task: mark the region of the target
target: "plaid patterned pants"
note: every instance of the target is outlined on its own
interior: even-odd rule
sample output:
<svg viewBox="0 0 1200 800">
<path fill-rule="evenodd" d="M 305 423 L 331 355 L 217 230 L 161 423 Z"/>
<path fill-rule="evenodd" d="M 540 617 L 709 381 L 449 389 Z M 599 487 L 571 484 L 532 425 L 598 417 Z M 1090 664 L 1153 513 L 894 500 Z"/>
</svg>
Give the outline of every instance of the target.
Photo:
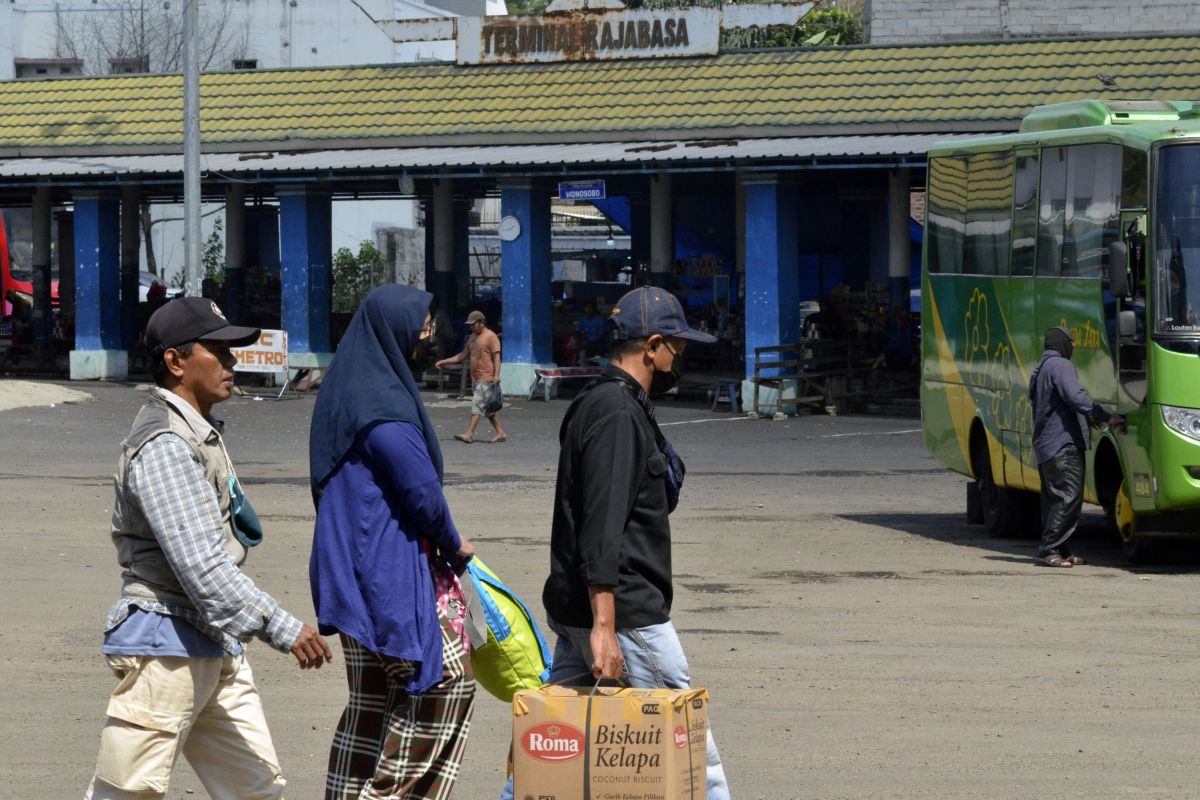
<svg viewBox="0 0 1200 800">
<path fill-rule="evenodd" d="M 345 635 L 340 635 L 350 691 L 350 695 L 331 746 L 325 800 L 445 800 L 450 797 L 459 772 L 470 724 L 475 688 L 469 657 L 460 638 L 453 633 L 443 617 L 443 680 L 423 694 L 410 696 L 404 688 L 414 673 L 413 663 L 373 653 Z"/>
</svg>

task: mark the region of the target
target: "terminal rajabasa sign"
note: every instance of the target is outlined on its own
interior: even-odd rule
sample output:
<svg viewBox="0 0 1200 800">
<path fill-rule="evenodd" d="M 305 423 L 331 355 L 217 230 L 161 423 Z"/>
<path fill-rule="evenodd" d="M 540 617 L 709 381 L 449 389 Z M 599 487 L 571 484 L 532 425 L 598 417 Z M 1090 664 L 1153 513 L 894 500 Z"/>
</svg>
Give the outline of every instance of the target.
<svg viewBox="0 0 1200 800">
<path fill-rule="evenodd" d="M 730 4 L 724 6 L 629 10 L 617 0 L 553 0 L 542 15 L 431 18 L 414 20 L 373 20 L 396 42 L 454 40 L 458 64 L 511 64 L 711 55 L 717 54 L 722 28 L 742 28 L 794 24 L 812 9 L 813 3 Z"/>
<path fill-rule="evenodd" d="M 464 18 L 458 20 L 458 63 L 518 63 L 573 60 L 591 60 L 713 54 L 717 53 L 722 11 L 712 8 L 685 9 L 649 10 L 580 11 L 539 16 L 519 16 Z"/>
</svg>

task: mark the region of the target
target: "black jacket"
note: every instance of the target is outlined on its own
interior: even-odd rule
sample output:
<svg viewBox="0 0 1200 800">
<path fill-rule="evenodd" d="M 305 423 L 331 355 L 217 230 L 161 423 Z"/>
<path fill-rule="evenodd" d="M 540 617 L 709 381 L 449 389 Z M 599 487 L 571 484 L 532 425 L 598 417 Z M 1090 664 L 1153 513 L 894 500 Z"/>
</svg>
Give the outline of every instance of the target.
<svg viewBox="0 0 1200 800">
<path fill-rule="evenodd" d="M 560 451 L 551 541 L 551 572 L 543 590 L 543 602 L 549 617 L 562 625 L 592 627 L 589 586 L 613 588 L 617 628 L 640 627 L 668 622 L 672 598 L 671 550 L 666 481 L 667 460 L 657 444 L 656 429 L 648 414 L 653 411 L 637 383 L 621 369 L 610 366 L 599 380 L 588 386 L 573 402 L 560 426 Z"/>
</svg>

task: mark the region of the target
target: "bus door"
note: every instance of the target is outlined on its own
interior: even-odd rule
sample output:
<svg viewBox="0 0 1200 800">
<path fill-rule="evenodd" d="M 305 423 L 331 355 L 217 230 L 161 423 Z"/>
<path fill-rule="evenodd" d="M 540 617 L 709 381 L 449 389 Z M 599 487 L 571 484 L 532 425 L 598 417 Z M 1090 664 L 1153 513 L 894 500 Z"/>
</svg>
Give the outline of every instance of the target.
<svg viewBox="0 0 1200 800">
<path fill-rule="evenodd" d="M 1146 348 L 1147 344 L 1145 249 L 1146 238 L 1144 232 L 1146 217 L 1143 211 L 1122 212 L 1121 221 L 1122 237 L 1126 245 L 1129 271 L 1128 286 L 1131 298 L 1112 298 L 1112 302 L 1106 302 L 1106 322 L 1117 353 L 1118 379 L 1120 387 L 1119 410 L 1126 414 L 1144 403 L 1147 392 Z M 1118 319 L 1121 311 L 1132 311 L 1133 330 L 1121 331 Z M 1113 263 L 1109 270 L 1127 267 Z"/>
</svg>

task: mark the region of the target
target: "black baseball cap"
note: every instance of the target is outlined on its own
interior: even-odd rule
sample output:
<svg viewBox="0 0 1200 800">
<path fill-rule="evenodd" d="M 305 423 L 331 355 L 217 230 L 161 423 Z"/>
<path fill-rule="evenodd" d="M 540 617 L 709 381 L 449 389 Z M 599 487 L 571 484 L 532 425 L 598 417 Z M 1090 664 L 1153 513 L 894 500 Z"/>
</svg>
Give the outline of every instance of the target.
<svg viewBox="0 0 1200 800">
<path fill-rule="evenodd" d="M 717 341 L 715 337 L 695 330 L 689 327 L 681 304 L 673 294 L 657 287 L 643 287 L 629 292 L 622 297 L 612 309 L 611 324 L 615 338 L 638 339 L 658 334 L 664 337 L 674 337 L 699 343 L 713 343 Z"/>
<path fill-rule="evenodd" d="M 203 297 L 184 297 L 171 300 L 153 313 L 148 322 L 145 337 L 146 346 L 149 351 L 154 352 L 200 340 L 226 342 L 232 347 L 241 347 L 253 344 L 262 332 L 257 328 L 231 325 L 214 301 Z"/>
</svg>

